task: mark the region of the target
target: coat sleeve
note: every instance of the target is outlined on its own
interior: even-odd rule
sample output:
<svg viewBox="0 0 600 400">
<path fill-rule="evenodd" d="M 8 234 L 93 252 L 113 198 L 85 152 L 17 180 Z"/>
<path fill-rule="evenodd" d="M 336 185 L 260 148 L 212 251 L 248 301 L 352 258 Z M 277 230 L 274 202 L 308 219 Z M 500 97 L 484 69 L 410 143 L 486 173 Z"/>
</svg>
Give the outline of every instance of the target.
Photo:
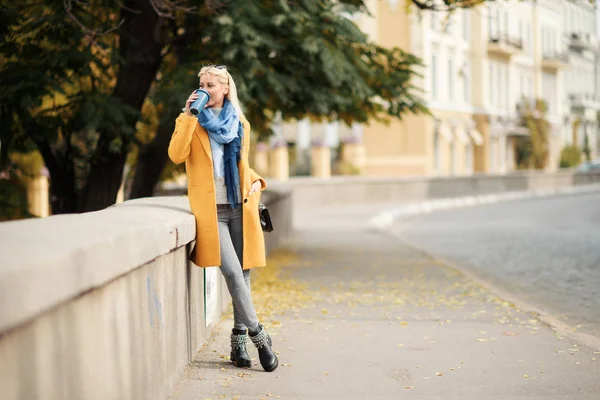
<svg viewBox="0 0 600 400">
<path fill-rule="evenodd" d="M 195 117 L 191 117 L 183 113 L 177 118 L 175 125 L 175 129 L 172 135 L 168 150 L 169 157 L 175 164 L 179 164 L 185 161 L 189 155 L 190 151 L 190 147 L 194 130 L 198 121 Z"/>
<path fill-rule="evenodd" d="M 251 184 L 257 181 L 261 181 L 261 191 L 265 190 L 267 187 L 266 181 L 258 174 L 252 168 L 248 167 L 251 179 Z M 244 129 L 244 134 L 248 140 L 248 144 L 249 145 L 245 146 L 246 152 L 245 156 L 248 161 L 249 155 L 250 142 L 249 138 L 250 138 L 251 127 L 248 121 L 244 119 L 242 122 Z"/>
</svg>

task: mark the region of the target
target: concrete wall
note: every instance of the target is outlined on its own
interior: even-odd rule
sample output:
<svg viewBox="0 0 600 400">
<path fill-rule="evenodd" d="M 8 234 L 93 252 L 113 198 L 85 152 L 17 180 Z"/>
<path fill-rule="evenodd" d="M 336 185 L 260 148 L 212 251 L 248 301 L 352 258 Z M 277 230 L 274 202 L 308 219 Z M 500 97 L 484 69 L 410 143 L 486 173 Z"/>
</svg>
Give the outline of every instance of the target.
<svg viewBox="0 0 600 400">
<path fill-rule="evenodd" d="M 167 397 L 181 378 L 185 368 L 208 337 L 213 326 L 230 301 L 224 281 L 216 268 L 201 269 L 186 261 L 195 237 L 195 225 L 186 197 L 160 197 L 125 202 L 102 211 L 77 215 L 65 215 L 0 224 L 0 396 L 1 400 L 26 399 L 82 399 L 91 400 L 158 399 Z M 291 200 L 285 192 L 264 193 L 277 233 L 265 234 L 269 251 L 291 228 Z M 206 287 L 211 287 L 212 295 L 205 295 Z"/>
<path fill-rule="evenodd" d="M 560 171 L 553 173 L 548 173 L 532 171 L 499 175 L 478 175 L 461 177 L 427 178 L 418 177 L 414 178 L 333 177 L 327 180 L 322 180 L 306 178 L 292 178 L 289 183 L 293 189 L 294 209 L 299 211 L 321 206 L 373 204 L 391 203 L 396 204 L 420 202 L 428 199 L 483 195 L 516 191 L 554 189 L 576 185 L 600 183 L 600 173 L 590 174 L 581 174 L 570 171 Z"/>
</svg>

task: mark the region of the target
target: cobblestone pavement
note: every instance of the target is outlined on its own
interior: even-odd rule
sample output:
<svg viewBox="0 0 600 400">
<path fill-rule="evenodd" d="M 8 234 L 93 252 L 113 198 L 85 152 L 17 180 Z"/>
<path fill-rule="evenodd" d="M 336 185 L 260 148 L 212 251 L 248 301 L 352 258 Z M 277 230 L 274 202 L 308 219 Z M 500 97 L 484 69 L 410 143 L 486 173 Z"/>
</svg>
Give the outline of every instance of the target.
<svg viewBox="0 0 600 400">
<path fill-rule="evenodd" d="M 441 258 L 468 270 L 541 310 L 545 311 L 580 330 L 600 337 L 600 192 L 592 193 L 506 202 L 433 213 L 399 219 L 390 228 L 396 235 Z"/>
</svg>

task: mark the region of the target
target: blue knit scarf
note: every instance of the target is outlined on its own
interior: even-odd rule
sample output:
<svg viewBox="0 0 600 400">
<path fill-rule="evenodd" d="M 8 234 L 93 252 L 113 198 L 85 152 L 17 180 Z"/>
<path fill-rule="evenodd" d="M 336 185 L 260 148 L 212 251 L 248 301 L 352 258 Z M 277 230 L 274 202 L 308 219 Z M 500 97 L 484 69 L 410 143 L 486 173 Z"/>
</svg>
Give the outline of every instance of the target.
<svg viewBox="0 0 600 400">
<path fill-rule="evenodd" d="M 228 99 L 224 99 L 223 109 L 219 115 L 215 116 L 210 110 L 206 108 L 200 112 L 197 118 L 200 124 L 208 133 L 211 139 L 224 145 L 224 153 L 225 181 L 227 192 L 228 201 L 232 209 L 241 202 L 237 195 L 240 184 L 240 180 L 238 166 L 240 159 L 240 153 L 243 136 L 243 127 L 238 114 L 232 103 Z"/>
</svg>

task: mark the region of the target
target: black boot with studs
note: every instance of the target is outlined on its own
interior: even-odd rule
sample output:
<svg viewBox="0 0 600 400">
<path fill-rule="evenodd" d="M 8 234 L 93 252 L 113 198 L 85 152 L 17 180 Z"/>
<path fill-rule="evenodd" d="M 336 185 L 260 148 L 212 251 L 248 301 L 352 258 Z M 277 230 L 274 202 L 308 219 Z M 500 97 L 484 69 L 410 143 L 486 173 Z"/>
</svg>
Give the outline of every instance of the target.
<svg viewBox="0 0 600 400">
<path fill-rule="evenodd" d="M 266 332 L 262 325 L 259 324 L 258 331 L 256 334 L 250 333 L 249 335 L 253 343 L 254 343 L 258 350 L 260 362 L 264 370 L 268 372 L 274 371 L 278 366 L 278 359 L 272 350 L 272 341 L 270 337 Z"/>
<path fill-rule="evenodd" d="M 231 336 L 231 348 L 230 359 L 236 367 L 243 368 L 251 368 L 251 359 L 248 354 L 246 347 L 247 335 L 245 330 L 239 330 L 233 329 Z"/>
</svg>

